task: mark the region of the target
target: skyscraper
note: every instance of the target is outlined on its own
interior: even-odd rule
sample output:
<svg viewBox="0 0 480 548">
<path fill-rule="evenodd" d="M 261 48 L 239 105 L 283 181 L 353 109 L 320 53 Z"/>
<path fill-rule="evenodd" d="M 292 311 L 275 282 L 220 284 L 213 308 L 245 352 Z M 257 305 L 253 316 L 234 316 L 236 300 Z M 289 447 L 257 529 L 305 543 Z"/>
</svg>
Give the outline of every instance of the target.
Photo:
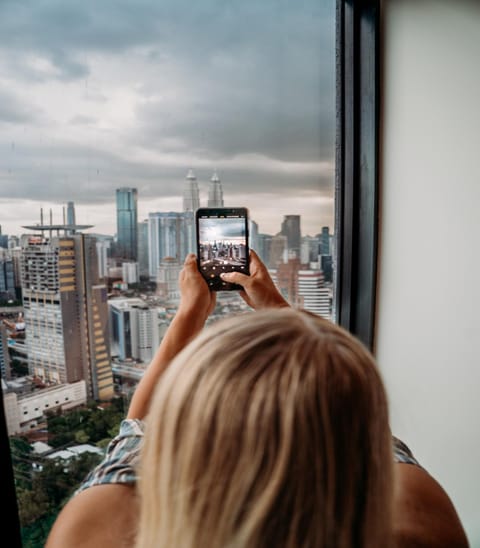
<svg viewBox="0 0 480 548">
<path fill-rule="evenodd" d="M 184 189 L 183 198 L 183 211 L 189 211 L 194 212 L 200 207 L 199 190 L 197 180 L 195 174 L 191 168 L 188 172 Z"/>
<path fill-rule="evenodd" d="M 10 299 L 15 299 L 16 294 L 15 289 L 14 266 L 12 259 L 7 257 L 2 259 L 0 256 L 0 297 Z"/>
<path fill-rule="evenodd" d="M 149 253 L 149 276 L 152 281 L 156 281 L 158 268 L 162 260 L 168 257 L 175 259 L 182 264 L 187 254 L 194 251 L 194 232 L 193 213 L 189 211 L 185 212 L 159 212 L 149 213 L 148 247 Z"/>
<path fill-rule="evenodd" d="M 223 192 L 221 182 L 216 171 L 215 171 L 212 177 L 209 185 L 208 196 L 208 207 L 224 207 Z"/>
<path fill-rule="evenodd" d="M 319 234 L 320 240 L 320 247 L 319 251 L 320 251 L 319 255 L 330 255 L 330 240 L 329 227 L 325 225 L 322 229 L 320 236 Z"/>
<path fill-rule="evenodd" d="M 76 224 L 75 213 L 75 209 L 74 202 L 70 200 L 67 204 L 67 224 L 70 225 L 74 225 Z"/>
<path fill-rule="evenodd" d="M 281 227 L 281 234 L 287 237 L 287 243 L 289 254 L 289 256 L 296 257 L 300 258 L 301 240 L 300 215 L 285 215 Z"/>
<path fill-rule="evenodd" d="M 282 234 L 277 234 L 271 238 L 269 246 L 270 250 L 268 259 L 267 264 L 269 268 L 277 268 L 279 263 L 286 263 L 288 260 L 287 254 L 288 250 L 288 244 L 287 237 Z"/>
<path fill-rule="evenodd" d="M 117 224 L 117 255 L 123 259 L 136 260 L 137 256 L 137 189 L 133 188 L 121 188 L 116 190 Z"/>
<path fill-rule="evenodd" d="M 85 379 L 89 397 L 102 400 L 110 399 L 113 395 L 113 380 L 109 355 L 107 295 L 106 286 L 99 283 L 99 279 L 95 238 L 81 234 L 47 238 L 42 235 L 26 235 L 22 237 L 21 273 L 25 316 L 26 345 L 30 373 L 48 384 L 72 383 Z"/>
<path fill-rule="evenodd" d="M 262 261 L 268 266 L 270 265 L 271 246 L 273 237 L 271 235 L 259 233 L 257 236 L 257 244 L 258 248 L 256 250 Z"/>
<path fill-rule="evenodd" d="M 327 319 L 331 319 L 332 307 L 332 301 L 331 288 L 325 286 L 323 273 L 319 270 L 299 270 L 298 275 L 298 298 L 301 299 L 300 306 L 305 309 L 321 316 Z"/>
<path fill-rule="evenodd" d="M 148 220 L 142 220 L 138 225 L 138 251 L 137 258 L 139 265 L 139 272 L 140 276 L 148 276 Z"/>
</svg>

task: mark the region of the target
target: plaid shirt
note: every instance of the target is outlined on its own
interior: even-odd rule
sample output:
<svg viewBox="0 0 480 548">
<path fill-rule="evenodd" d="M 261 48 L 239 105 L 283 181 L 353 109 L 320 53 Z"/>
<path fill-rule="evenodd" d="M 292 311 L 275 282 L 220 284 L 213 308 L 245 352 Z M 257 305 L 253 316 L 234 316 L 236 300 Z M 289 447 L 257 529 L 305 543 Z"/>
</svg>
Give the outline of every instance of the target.
<svg viewBox="0 0 480 548">
<path fill-rule="evenodd" d="M 76 490 L 74 494 L 94 485 L 123 483 L 124 484 L 135 484 L 137 479 L 136 467 L 139 461 L 140 448 L 144 433 L 145 423 L 138 419 L 126 419 L 121 422 L 119 433 L 108 445 L 104 459 L 89 473 L 80 487 Z M 394 461 L 398 463 L 405 463 L 420 466 L 407 445 L 393 435 L 392 439 L 393 445 Z"/>
<path fill-rule="evenodd" d="M 74 495 L 87 488 L 95 485 L 124 483 L 122 484 L 134 484 L 137 478 L 136 467 L 139 461 L 140 448 L 144 433 L 144 422 L 138 419 L 126 419 L 121 422 L 119 433 L 108 445 L 104 459 L 89 473 L 79 488 L 75 491 Z"/>
</svg>

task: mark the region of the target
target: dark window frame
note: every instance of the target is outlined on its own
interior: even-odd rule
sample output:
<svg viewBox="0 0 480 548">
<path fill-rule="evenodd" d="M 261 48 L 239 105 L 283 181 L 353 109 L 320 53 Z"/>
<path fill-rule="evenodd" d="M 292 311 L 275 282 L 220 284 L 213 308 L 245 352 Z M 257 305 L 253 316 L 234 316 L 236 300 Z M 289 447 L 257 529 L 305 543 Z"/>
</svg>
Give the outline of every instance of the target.
<svg viewBox="0 0 480 548">
<path fill-rule="evenodd" d="M 337 248 L 336 260 L 335 299 L 336 321 L 362 341 L 369 349 L 373 350 L 375 321 L 379 212 L 378 206 L 379 198 L 378 172 L 379 158 L 379 112 L 380 108 L 379 77 L 379 54 L 380 0 L 337 0 L 337 67 L 337 123 L 335 195 Z"/>
<path fill-rule="evenodd" d="M 336 20 L 337 122 L 335 194 L 336 240 L 337 244 L 335 272 L 335 316 L 338 323 L 360 339 L 368 348 L 372 349 L 374 337 L 375 307 L 378 241 L 378 213 L 379 85 L 379 38 L 380 0 L 337 0 Z M 21 547 L 20 527 L 11 456 L 2 396 L 0 404 L 0 466 L 4 475 L 3 487 L 5 528 L 3 532 L 4 538 L 11 538 L 10 547 Z"/>
</svg>

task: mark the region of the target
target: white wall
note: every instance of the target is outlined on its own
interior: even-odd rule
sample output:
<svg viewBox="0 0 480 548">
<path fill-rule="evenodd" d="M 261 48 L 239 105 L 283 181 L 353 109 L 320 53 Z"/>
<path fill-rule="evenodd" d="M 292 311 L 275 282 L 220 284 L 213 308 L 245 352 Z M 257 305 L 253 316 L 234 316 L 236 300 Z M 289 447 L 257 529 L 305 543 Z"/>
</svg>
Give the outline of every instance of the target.
<svg viewBox="0 0 480 548">
<path fill-rule="evenodd" d="M 410 446 L 423 464 L 445 488 L 455 504 L 473 547 L 480 547 L 480 196 L 480 1 L 386 0 L 384 6 L 384 32 L 381 197 L 381 230 L 376 341 L 376 355 L 382 369 L 390 399 L 393 431 Z"/>
</svg>

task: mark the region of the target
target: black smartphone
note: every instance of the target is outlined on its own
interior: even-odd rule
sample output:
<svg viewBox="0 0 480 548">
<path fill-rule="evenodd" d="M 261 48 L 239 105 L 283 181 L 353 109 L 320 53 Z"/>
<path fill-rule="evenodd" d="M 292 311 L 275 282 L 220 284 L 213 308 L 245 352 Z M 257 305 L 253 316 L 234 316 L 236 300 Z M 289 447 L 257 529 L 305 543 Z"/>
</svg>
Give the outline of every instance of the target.
<svg viewBox="0 0 480 548">
<path fill-rule="evenodd" d="M 244 207 L 232 208 L 200 208 L 196 210 L 196 231 L 198 268 L 212 291 L 225 291 L 242 289 L 240 285 L 226 282 L 220 278 L 220 273 L 236 271 L 249 275 L 249 269 L 249 218 L 248 209 Z"/>
</svg>

